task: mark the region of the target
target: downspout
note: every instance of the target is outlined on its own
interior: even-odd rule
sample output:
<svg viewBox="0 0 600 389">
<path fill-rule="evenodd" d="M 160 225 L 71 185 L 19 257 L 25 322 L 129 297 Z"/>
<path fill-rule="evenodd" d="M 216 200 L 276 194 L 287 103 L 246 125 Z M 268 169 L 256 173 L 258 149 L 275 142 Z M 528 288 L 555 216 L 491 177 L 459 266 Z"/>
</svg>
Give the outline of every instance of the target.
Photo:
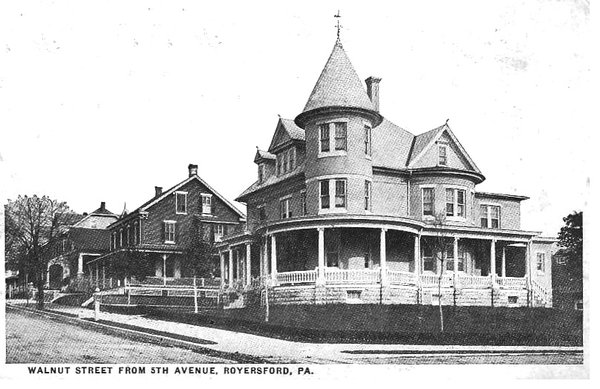
<svg viewBox="0 0 600 389">
<path fill-rule="evenodd" d="M 410 198 L 411 198 L 410 194 L 411 190 L 411 186 L 412 170 L 409 170 L 409 178 L 407 181 L 407 197 L 406 195 L 407 201 L 407 215 L 411 216 L 411 203 Z"/>
</svg>

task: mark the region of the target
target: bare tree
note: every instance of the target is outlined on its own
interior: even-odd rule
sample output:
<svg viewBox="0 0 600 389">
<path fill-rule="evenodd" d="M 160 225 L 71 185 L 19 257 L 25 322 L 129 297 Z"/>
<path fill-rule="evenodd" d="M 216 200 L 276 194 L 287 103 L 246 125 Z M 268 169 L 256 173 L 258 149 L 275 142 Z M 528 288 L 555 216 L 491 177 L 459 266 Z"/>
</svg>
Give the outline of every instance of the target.
<svg viewBox="0 0 600 389">
<path fill-rule="evenodd" d="M 16 262 L 17 267 L 26 274 L 33 274 L 38 293 L 38 309 L 44 309 L 44 277 L 50 256 L 49 252 L 53 247 L 54 242 L 58 240 L 77 215 L 71 212 L 66 203 L 51 199 L 47 196 L 40 197 L 36 196 L 20 196 L 15 200 L 9 200 L 5 208 L 6 241 L 11 243 L 7 249 L 12 251 L 7 257 Z"/>
<path fill-rule="evenodd" d="M 446 220 L 445 214 L 443 212 L 435 215 L 432 223 L 436 231 L 435 235 L 430 239 L 425 240 L 424 242 L 427 247 L 432 253 L 433 261 L 438 266 L 438 303 L 439 309 L 440 331 L 444 332 L 444 319 L 442 305 L 442 294 L 441 290 L 444 273 L 446 266 L 447 254 L 446 249 L 447 245 L 447 241 L 442 230 Z"/>
</svg>

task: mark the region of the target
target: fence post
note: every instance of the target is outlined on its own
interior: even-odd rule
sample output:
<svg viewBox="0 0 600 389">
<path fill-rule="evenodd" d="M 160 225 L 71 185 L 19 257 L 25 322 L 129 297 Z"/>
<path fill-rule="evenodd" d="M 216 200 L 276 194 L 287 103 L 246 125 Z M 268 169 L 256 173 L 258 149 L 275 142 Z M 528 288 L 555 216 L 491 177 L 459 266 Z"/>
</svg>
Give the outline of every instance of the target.
<svg viewBox="0 0 600 389">
<path fill-rule="evenodd" d="M 100 298 L 99 294 L 100 290 L 98 287 L 95 289 L 94 298 L 94 320 L 97 321 L 99 320 L 100 310 Z"/>
<path fill-rule="evenodd" d="M 198 311 L 197 290 L 196 277 L 194 274 L 193 282 L 194 300 L 194 311 L 197 315 Z"/>
</svg>

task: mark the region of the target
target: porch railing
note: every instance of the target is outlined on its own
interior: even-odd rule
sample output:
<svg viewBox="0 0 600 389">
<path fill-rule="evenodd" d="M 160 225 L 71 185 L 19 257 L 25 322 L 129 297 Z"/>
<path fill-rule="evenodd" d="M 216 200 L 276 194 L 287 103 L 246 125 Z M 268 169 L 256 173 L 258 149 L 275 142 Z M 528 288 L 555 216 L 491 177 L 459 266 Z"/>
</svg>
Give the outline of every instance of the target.
<svg viewBox="0 0 600 389">
<path fill-rule="evenodd" d="M 525 289 L 526 287 L 526 279 L 522 277 L 497 277 L 497 281 L 498 285 L 504 288 L 511 289 Z"/>
<path fill-rule="evenodd" d="M 388 280 L 391 284 L 414 285 L 416 284 L 417 278 L 416 274 L 410 272 L 396 271 L 388 270 L 387 273 Z"/>
<path fill-rule="evenodd" d="M 277 275 L 277 281 L 279 285 L 287 284 L 312 283 L 316 282 L 317 276 L 317 272 L 314 270 L 309 270 L 305 271 L 295 271 L 279 273 Z"/>
<path fill-rule="evenodd" d="M 439 281 L 439 275 L 435 274 L 421 274 L 421 282 L 423 286 L 437 286 Z M 442 287 L 449 287 L 453 286 L 453 275 L 442 275 L 441 284 Z"/>
<path fill-rule="evenodd" d="M 467 289 L 472 288 L 491 288 L 491 278 L 487 276 L 460 276 L 459 279 L 460 286 Z"/>
<path fill-rule="evenodd" d="M 325 279 L 326 283 L 334 284 L 339 283 L 378 283 L 380 280 L 380 270 L 352 270 L 348 269 L 326 268 L 325 271 Z"/>
</svg>

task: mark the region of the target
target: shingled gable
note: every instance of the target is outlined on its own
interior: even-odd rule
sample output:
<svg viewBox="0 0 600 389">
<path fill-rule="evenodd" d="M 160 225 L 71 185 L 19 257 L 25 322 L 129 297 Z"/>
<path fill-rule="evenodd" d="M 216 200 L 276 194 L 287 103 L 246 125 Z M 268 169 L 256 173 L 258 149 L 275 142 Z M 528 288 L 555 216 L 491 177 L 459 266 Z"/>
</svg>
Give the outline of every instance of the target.
<svg viewBox="0 0 600 389">
<path fill-rule="evenodd" d="M 327 107 L 351 107 L 374 111 L 375 109 L 365 90 L 340 41 L 337 40 L 329 58 L 318 80 L 315 85 L 303 111 L 304 112 Z"/>
<path fill-rule="evenodd" d="M 443 135 L 444 133 L 447 134 L 450 139 L 459 151 L 460 156 L 464 158 L 468 165 L 469 170 L 482 174 L 481 172 L 464 148 L 460 143 L 448 125 L 444 123 L 444 125 L 422 134 L 416 136 L 414 140 L 413 146 L 407 167 L 409 168 L 414 167 L 417 161 L 426 154 Z"/>
<path fill-rule="evenodd" d="M 295 141 L 305 141 L 305 134 L 304 130 L 299 127 L 295 124 L 293 120 L 279 118 L 276 128 L 275 132 L 271 141 L 268 151 L 271 153 L 275 151 L 280 147 L 290 142 Z"/>
</svg>

